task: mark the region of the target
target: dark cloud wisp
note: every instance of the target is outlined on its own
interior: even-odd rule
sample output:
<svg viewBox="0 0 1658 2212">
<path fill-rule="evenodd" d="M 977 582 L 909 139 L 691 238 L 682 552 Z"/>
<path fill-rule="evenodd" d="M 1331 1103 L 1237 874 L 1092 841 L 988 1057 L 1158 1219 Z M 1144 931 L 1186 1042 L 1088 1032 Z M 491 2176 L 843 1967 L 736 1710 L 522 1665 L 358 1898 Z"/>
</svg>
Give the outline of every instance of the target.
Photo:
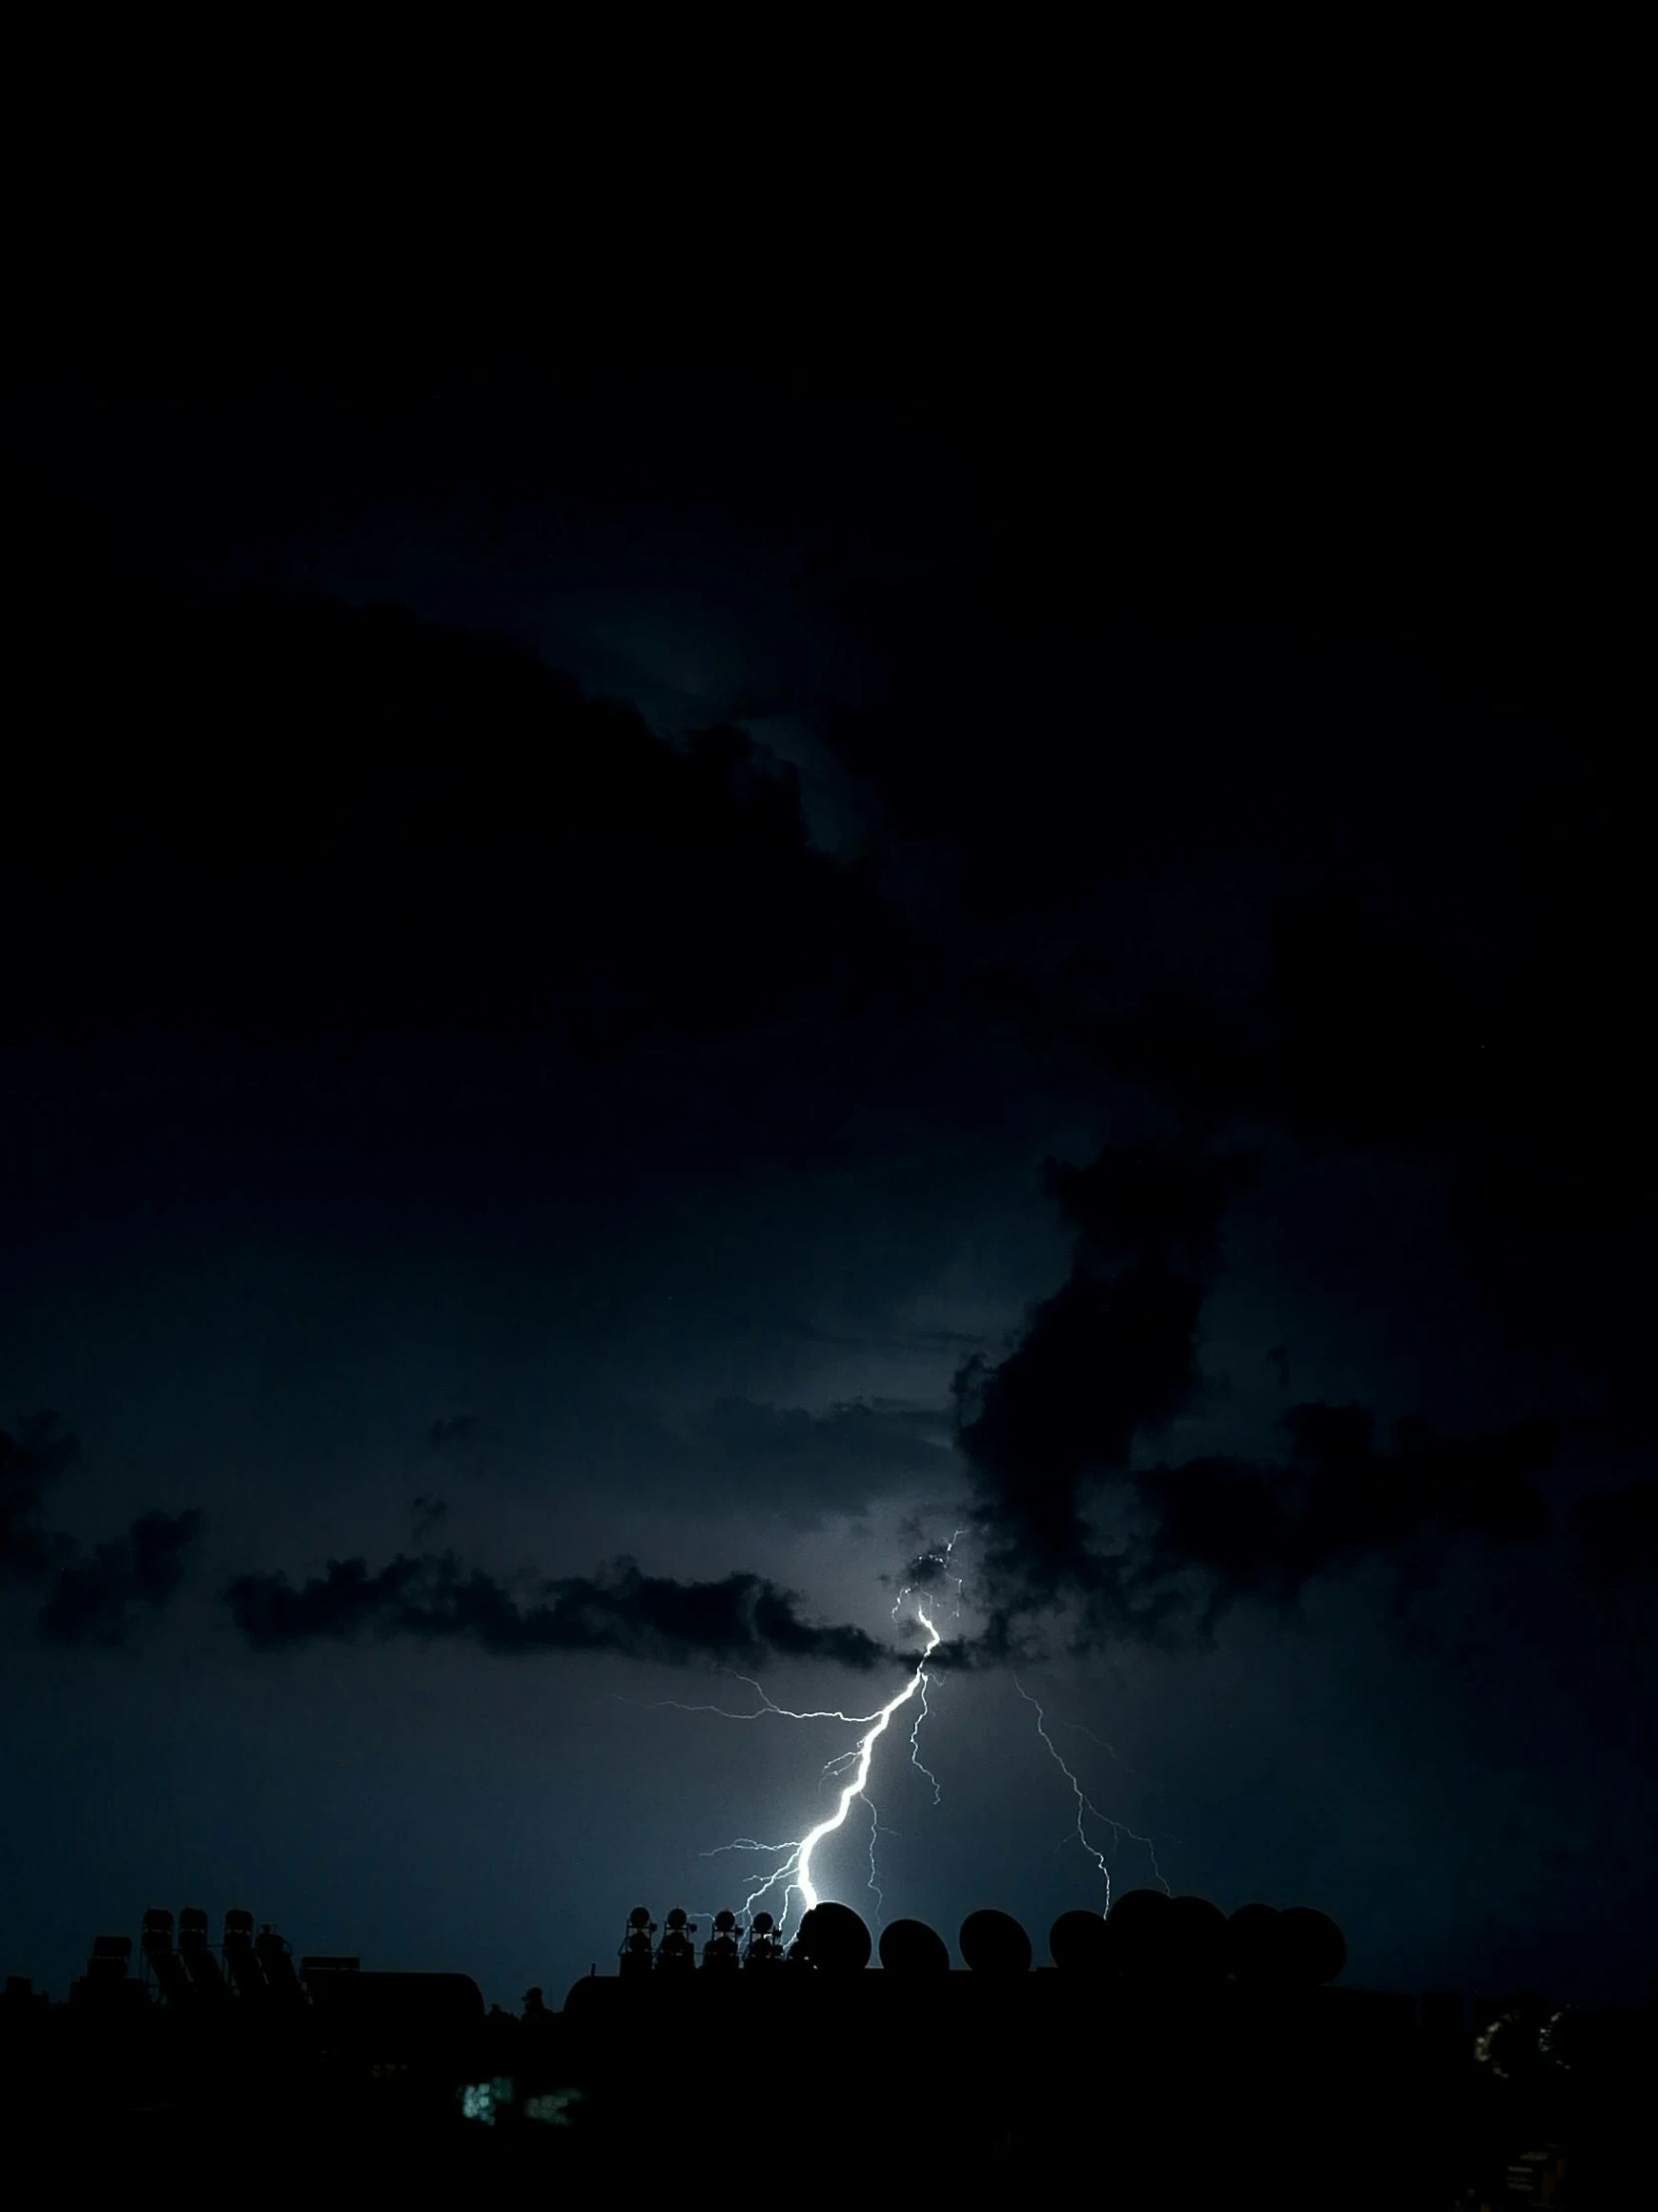
<svg viewBox="0 0 1658 2212">
<path fill-rule="evenodd" d="M 1359 1406 L 1303 1403 L 1283 1417 L 1291 1451 L 1282 1465 L 1213 1458 L 1157 1467 L 1130 1478 L 1142 1528 L 1132 1557 L 1096 1567 L 1091 1592 L 1096 1615 L 1118 1610 L 1130 1620 L 1148 1604 L 1161 1624 L 1180 1618 L 1206 1634 L 1229 1604 L 1250 1596 L 1288 1614 L 1314 1578 L 1374 1559 L 1390 1563 L 1401 1602 L 1436 1577 L 1438 1557 L 1459 1537 L 1475 1537 L 1493 1545 L 1540 1542 L 1549 1534 L 1549 1511 L 1533 1479 L 1553 1462 L 1560 1438 L 1547 1423 L 1532 1421 L 1468 1439 L 1443 1437 L 1415 1417 L 1396 1423 L 1392 1451 L 1375 1446 L 1373 1414 Z M 1169 1600 L 1178 1589 L 1185 1599 L 1178 1613 Z"/>
<path fill-rule="evenodd" d="M 153 1510 L 138 1516 L 122 1536 L 85 1548 L 66 1535 L 45 1529 L 41 1518 L 48 1489 L 81 1462 L 80 1442 L 53 1413 L 36 1413 L 20 1422 L 17 1436 L 0 1432 L 0 1577 L 47 1592 L 35 1619 L 41 1640 L 61 1646 L 124 1644 L 144 1611 L 157 1614 L 167 1606 L 182 1584 L 187 1556 L 201 1530 L 203 1515 L 194 1511 L 174 1514 Z"/>
<path fill-rule="evenodd" d="M 713 1581 L 683 1581 L 643 1573 L 631 1559 L 620 1559 L 595 1575 L 546 1580 L 519 1598 L 494 1576 L 465 1567 L 454 1555 L 399 1555 L 373 1572 L 363 1558 L 330 1561 L 325 1573 L 296 1586 L 280 1573 L 243 1573 L 223 1593 L 237 1627 L 255 1649 L 274 1652 L 325 1639 L 344 1640 L 362 1633 L 464 1639 L 494 1653 L 604 1652 L 672 1663 L 696 1660 L 757 1665 L 772 1659 L 816 1659 L 866 1671 L 892 1658 L 890 1652 L 861 1628 L 804 1619 L 796 1594 L 754 1573 L 735 1572 Z"/>
<path fill-rule="evenodd" d="M 171 1600 L 183 1582 L 187 1555 L 202 1528 L 202 1515 L 195 1510 L 175 1515 L 154 1511 L 138 1517 L 123 1537 L 96 1545 L 87 1556 L 63 1567 L 38 1619 L 39 1633 L 48 1643 L 116 1645 L 126 1642 L 140 1607 L 159 1612 Z"/>
<path fill-rule="evenodd" d="M 80 1459 L 80 1441 L 63 1427 L 57 1414 L 42 1411 L 21 1420 L 17 1436 L 0 1431 L 0 1576 L 30 1582 L 49 1572 L 61 1557 L 62 1539 L 50 1536 L 41 1525 L 41 1514 L 47 1490 Z"/>
</svg>

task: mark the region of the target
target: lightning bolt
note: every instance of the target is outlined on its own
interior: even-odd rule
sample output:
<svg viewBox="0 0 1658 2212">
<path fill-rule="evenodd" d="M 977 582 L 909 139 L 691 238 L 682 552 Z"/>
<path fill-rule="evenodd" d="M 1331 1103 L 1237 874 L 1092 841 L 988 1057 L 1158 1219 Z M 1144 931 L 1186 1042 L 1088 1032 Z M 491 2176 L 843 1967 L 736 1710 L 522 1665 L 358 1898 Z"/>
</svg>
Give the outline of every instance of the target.
<svg viewBox="0 0 1658 2212">
<path fill-rule="evenodd" d="M 938 1792 L 938 1782 L 920 1762 L 917 1739 L 921 1721 L 926 1715 L 927 1660 L 943 1639 L 924 1603 L 918 1601 L 915 1616 L 929 1638 L 908 1681 L 891 1699 L 872 1714 L 851 1716 L 838 1712 L 794 1713 L 776 1706 L 751 1682 L 763 1701 L 757 1712 L 727 1716 L 750 1720 L 768 1712 L 792 1719 L 833 1718 L 864 1727 L 856 1745 L 826 1762 L 825 1773 L 852 1771 L 841 1787 L 835 1809 L 801 1838 L 781 1844 L 763 1844 L 747 1837 L 700 1854 L 708 1858 L 733 1849 L 784 1853 L 783 1859 L 749 1895 L 742 1909 L 745 1918 L 781 1884 L 784 1893 L 778 1932 L 786 1926 L 793 1898 L 799 1898 L 802 1917 L 816 1906 L 820 1897 L 812 1877 L 813 1856 L 820 1842 L 843 1827 L 853 1804 L 861 1798 L 871 1811 L 868 1886 L 877 1900 L 877 1920 L 884 1899 L 877 1880 L 876 1839 L 881 1832 L 876 1809 L 866 1795 L 875 1748 L 899 1710 L 919 1697 L 921 1708 L 911 1733 L 912 1759 Z M 720 1711 L 712 1706 L 677 1709 Z"/>
<path fill-rule="evenodd" d="M 1076 1805 L 1074 1833 L 1086 1854 L 1094 1861 L 1102 1878 L 1104 1897 L 1102 1912 L 1109 1913 L 1111 1898 L 1111 1881 L 1108 1863 L 1104 1854 L 1090 1839 L 1085 1828 L 1085 1816 L 1089 1815 L 1112 1832 L 1113 1842 L 1124 1836 L 1147 1850 L 1154 1878 L 1167 1895 L 1170 1888 L 1157 1863 L 1154 1839 L 1136 1834 L 1127 1825 L 1101 1813 L 1083 1791 L 1078 1779 L 1062 1758 L 1047 1731 L 1042 1707 L 1023 1686 L 1016 1672 L 1012 1678 L 1018 1693 L 1036 1712 L 1037 1733 L 1052 1759 L 1071 1787 Z"/>
</svg>

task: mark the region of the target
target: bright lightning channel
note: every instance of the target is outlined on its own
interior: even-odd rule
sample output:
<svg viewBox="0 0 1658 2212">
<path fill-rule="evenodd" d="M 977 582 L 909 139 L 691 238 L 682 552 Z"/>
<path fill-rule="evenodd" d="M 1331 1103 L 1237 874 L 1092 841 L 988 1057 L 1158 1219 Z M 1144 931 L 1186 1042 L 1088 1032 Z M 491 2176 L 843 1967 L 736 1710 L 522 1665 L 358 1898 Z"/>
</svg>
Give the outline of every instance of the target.
<svg viewBox="0 0 1658 2212">
<path fill-rule="evenodd" d="M 727 1716 L 749 1720 L 766 1711 L 791 1719 L 833 1718 L 865 1726 L 865 1732 L 851 1749 L 826 1763 L 826 1773 L 853 1769 L 841 1788 L 835 1809 L 802 1838 L 773 1846 L 744 1838 L 702 1854 L 706 1858 L 728 1850 L 781 1851 L 787 1856 L 746 1899 L 742 1910 L 745 1918 L 781 1883 L 784 1892 L 778 1932 L 786 1927 L 793 1898 L 799 1897 L 802 1917 L 820 1902 L 811 1873 L 816 1846 L 843 1826 L 854 1802 L 862 1798 L 869 1806 L 871 1818 L 869 1887 L 876 1897 L 878 1917 L 882 1896 L 876 1877 L 875 1844 L 880 1831 L 877 1813 L 866 1794 L 874 1750 L 897 1712 L 918 1696 L 922 1706 L 911 1736 L 913 1761 L 938 1791 L 937 1781 L 920 1761 L 915 1737 L 926 1711 L 927 1660 L 943 1638 L 924 1605 L 918 1601 L 915 1615 L 929 1638 L 905 1686 L 873 1714 L 851 1716 L 838 1712 L 795 1713 L 776 1706 L 753 1684 L 764 1702 L 757 1713 Z M 716 1707 L 690 1707 L 679 1709 L 717 1711 Z"/>
<path fill-rule="evenodd" d="M 1154 1839 L 1136 1834 L 1125 1824 L 1101 1813 L 1083 1791 L 1078 1779 L 1062 1758 L 1047 1731 L 1042 1707 L 1023 1686 L 1016 1672 L 1013 1677 L 1018 1694 L 1036 1711 L 1037 1732 L 1051 1757 L 1071 1787 L 1076 1803 L 1074 1834 L 1086 1853 L 1095 1862 L 1102 1879 L 1104 1890 L 1103 1912 L 1108 1914 L 1111 1901 L 1111 1878 L 1105 1854 L 1089 1839 L 1084 1823 L 1088 1814 L 1112 1832 L 1113 1841 L 1125 1836 L 1146 1849 L 1155 1879 L 1166 1894 L 1170 1894 L 1169 1885 L 1158 1867 Z"/>
</svg>

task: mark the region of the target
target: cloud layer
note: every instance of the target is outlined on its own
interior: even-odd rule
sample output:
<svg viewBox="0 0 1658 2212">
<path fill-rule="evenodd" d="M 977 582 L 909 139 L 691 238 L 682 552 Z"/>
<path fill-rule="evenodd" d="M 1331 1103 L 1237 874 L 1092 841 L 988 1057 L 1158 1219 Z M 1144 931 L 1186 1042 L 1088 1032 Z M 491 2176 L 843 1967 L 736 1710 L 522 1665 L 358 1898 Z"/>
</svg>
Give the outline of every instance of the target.
<svg viewBox="0 0 1658 2212">
<path fill-rule="evenodd" d="M 753 1573 L 734 1572 L 716 1581 L 682 1581 L 646 1574 L 630 1559 L 618 1560 L 595 1576 L 544 1581 L 520 1598 L 501 1582 L 446 1555 L 400 1555 L 372 1572 L 362 1557 L 330 1562 L 324 1574 L 294 1586 L 284 1574 L 243 1573 L 229 1584 L 224 1594 L 237 1628 L 256 1650 L 279 1651 L 326 1639 L 345 1640 L 361 1634 L 462 1639 L 494 1653 L 609 1652 L 676 1664 L 697 1659 L 756 1666 L 775 1659 L 814 1659 L 868 1672 L 894 1655 L 860 1628 L 812 1622 L 801 1615 L 797 1594 Z"/>
<path fill-rule="evenodd" d="M 125 1644 L 144 1614 L 163 1610 L 182 1584 L 188 1555 L 201 1531 L 203 1516 L 195 1511 L 173 1514 L 152 1510 L 137 1517 L 123 1535 L 85 1548 L 66 1535 L 49 1531 L 42 1520 L 48 1490 L 81 1461 L 80 1443 L 54 1413 L 37 1413 L 21 1422 L 16 1437 L 0 1431 L 0 1576 L 45 1593 L 35 1619 L 42 1640 L 59 1646 Z"/>
<path fill-rule="evenodd" d="M 1209 1633 L 1226 1608 L 1248 1597 L 1289 1613 L 1314 1578 L 1378 1559 L 1390 1565 L 1401 1599 L 1435 1580 L 1438 1556 L 1462 1537 L 1509 1545 L 1547 1537 L 1550 1517 L 1535 1481 L 1560 1448 L 1556 1429 L 1533 1421 L 1469 1439 L 1444 1438 L 1419 1418 L 1398 1421 L 1389 1448 L 1377 1445 L 1375 1415 L 1359 1405 L 1297 1404 L 1283 1415 L 1284 1452 L 1272 1461 L 1214 1457 L 1145 1467 L 1143 1446 L 1198 1400 L 1204 1383 L 1198 1355 L 1200 1317 L 1220 1259 L 1224 1207 L 1256 1174 L 1252 1156 L 1182 1146 L 1106 1148 L 1088 1167 L 1049 1165 L 1046 1186 L 1076 1236 L 1066 1281 L 1035 1308 L 1020 1340 L 1000 1364 L 977 1357 L 958 1372 L 958 1443 L 972 1473 L 990 1628 L 956 1660 L 1005 1656 L 1040 1614 L 1068 1605 L 1081 1649 L 1127 1633 L 1156 1641 Z"/>
</svg>

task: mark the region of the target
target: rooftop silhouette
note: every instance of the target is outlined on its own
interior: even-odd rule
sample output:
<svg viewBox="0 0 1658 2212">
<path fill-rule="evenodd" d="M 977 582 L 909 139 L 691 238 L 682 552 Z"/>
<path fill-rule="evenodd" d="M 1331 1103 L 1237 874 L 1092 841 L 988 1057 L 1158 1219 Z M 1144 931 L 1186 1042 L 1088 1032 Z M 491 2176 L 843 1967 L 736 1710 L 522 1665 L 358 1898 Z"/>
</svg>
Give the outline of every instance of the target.
<svg viewBox="0 0 1658 2212">
<path fill-rule="evenodd" d="M 1527 1991 L 1467 2014 L 1455 1993 L 1400 1994 L 1345 1987 L 1342 1930 L 1321 1910 L 1249 1902 L 1227 1915 L 1207 1899 L 1123 1892 L 1108 1913 L 1068 1910 L 1049 1926 L 1042 1957 L 1019 1921 L 988 1906 L 966 1916 L 954 1943 L 916 1919 L 888 1923 L 877 1944 L 856 1911 L 828 1901 L 805 1913 L 788 1942 L 770 1914 L 629 1911 L 613 1972 L 582 1977 L 557 2012 L 533 1985 L 518 2016 L 491 2006 L 466 1974 L 366 1972 L 358 1956 L 294 1955 L 282 1933 L 240 1908 L 224 1914 L 216 1951 L 203 1909 L 146 1911 L 138 1935 L 100 1934 L 65 2005 L 12 1977 L 0 2012 L 9 2083 L 36 2127 L 64 2126 L 88 2095 L 121 2104 L 132 2129 L 242 2109 L 248 2094 L 282 2097 L 300 2140 L 371 2139 L 387 2171 L 483 2168 L 603 2170 L 636 2147 L 641 2113 L 776 2088 L 799 2129 L 828 2117 L 850 2162 L 910 2154 L 921 2137 L 945 2139 L 1006 2186 L 1049 2186 L 1089 2172 L 1132 2201 L 1220 2206 L 1271 2176 L 1275 2204 L 1452 2204 L 1456 2185 L 1495 2190 L 1513 2171 L 1537 2194 L 1571 2170 L 1575 2204 L 1613 2203 L 1639 2158 L 1636 2087 L 1653 2049 L 1651 2014 L 1564 2006 Z"/>
</svg>

